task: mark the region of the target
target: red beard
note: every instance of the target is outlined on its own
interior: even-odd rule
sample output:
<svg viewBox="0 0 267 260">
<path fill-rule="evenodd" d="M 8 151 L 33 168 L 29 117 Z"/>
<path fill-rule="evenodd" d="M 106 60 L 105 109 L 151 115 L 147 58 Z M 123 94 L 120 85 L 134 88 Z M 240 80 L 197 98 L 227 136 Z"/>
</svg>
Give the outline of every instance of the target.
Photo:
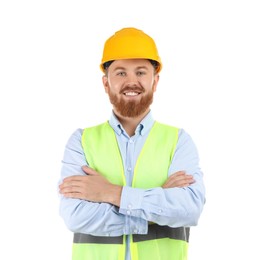
<svg viewBox="0 0 267 260">
<path fill-rule="evenodd" d="M 140 99 L 140 101 L 126 101 L 122 98 L 120 98 L 114 94 L 110 92 L 108 94 L 110 99 L 111 105 L 112 103 L 115 109 L 121 116 L 126 117 L 137 117 L 143 114 L 149 107 L 152 104 L 153 100 L 153 91 L 149 92 Z M 130 91 L 137 91 L 142 93 L 144 92 L 144 88 L 126 88 Z M 126 90 L 126 89 L 124 89 L 119 93 L 122 94 Z"/>
</svg>

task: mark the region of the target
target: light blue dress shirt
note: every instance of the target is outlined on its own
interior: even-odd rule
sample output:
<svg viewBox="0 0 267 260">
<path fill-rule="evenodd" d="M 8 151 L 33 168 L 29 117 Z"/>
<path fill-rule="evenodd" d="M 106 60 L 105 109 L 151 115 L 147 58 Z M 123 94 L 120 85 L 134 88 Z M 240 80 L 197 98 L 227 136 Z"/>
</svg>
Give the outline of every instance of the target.
<svg viewBox="0 0 267 260">
<path fill-rule="evenodd" d="M 184 171 L 188 174 L 193 175 L 195 182 L 188 187 L 182 188 L 174 188 L 164 189 L 160 187 L 149 189 L 132 188 L 131 186 L 135 165 L 138 157 L 148 135 L 155 121 L 152 116 L 150 111 L 136 128 L 135 135 L 130 138 L 114 114 L 112 113 L 109 123 L 115 132 L 121 155 L 123 162 L 125 175 L 127 184 L 123 187 L 121 199 L 120 208 L 107 203 L 95 203 L 83 200 L 66 198 L 60 195 L 60 214 L 66 225 L 72 232 L 89 234 L 97 236 L 116 236 L 132 234 L 147 234 L 149 221 L 162 225 L 167 225 L 171 227 L 192 226 L 196 226 L 205 202 L 205 187 L 203 181 L 203 175 L 199 165 L 199 156 L 195 145 L 191 137 L 182 129 L 179 130 L 176 150 L 168 172 L 169 176 L 178 171 Z M 77 175 L 85 175 L 81 168 L 84 165 L 88 165 L 81 144 L 82 129 L 77 129 L 70 137 L 66 145 L 62 165 L 60 183 L 66 176 Z M 130 260 L 129 243 L 128 239 L 126 260 Z"/>
</svg>

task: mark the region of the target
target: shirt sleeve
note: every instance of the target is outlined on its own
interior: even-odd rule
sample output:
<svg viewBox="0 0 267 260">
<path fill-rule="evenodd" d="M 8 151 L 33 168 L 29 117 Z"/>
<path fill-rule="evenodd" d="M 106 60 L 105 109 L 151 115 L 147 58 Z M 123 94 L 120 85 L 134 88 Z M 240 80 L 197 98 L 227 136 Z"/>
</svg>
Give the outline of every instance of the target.
<svg viewBox="0 0 267 260">
<path fill-rule="evenodd" d="M 135 227 L 139 226 L 140 233 L 146 234 L 147 230 L 147 221 L 138 217 L 127 217 L 127 215 L 120 213 L 118 207 L 112 205 L 107 203 L 96 203 L 78 199 L 66 198 L 59 194 L 60 200 L 59 214 L 63 219 L 67 227 L 73 232 L 89 234 L 97 236 L 119 236 L 125 234 L 131 234 L 135 232 Z M 84 165 L 88 165 L 82 147 L 81 143 L 82 129 L 77 129 L 70 137 L 66 145 L 62 162 L 61 174 L 59 184 L 61 183 L 64 178 L 74 175 L 85 175 L 81 168 Z"/>
<path fill-rule="evenodd" d="M 191 137 L 181 128 L 180 131 L 175 153 L 169 169 L 169 175 L 170 175 L 178 171 L 184 171 L 188 174 L 193 175 L 195 182 L 188 187 L 182 188 L 172 188 L 164 189 L 160 187 L 145 190 L 131 187 L 123 187 L 120 210 L 118 211 L 122 214 L 144 219 L 148 221 L 156 223 L 160 225 L 167 225 L 171 227 L 190 226 L 198 225 L 197 224 L 205 202 L 205 189 L 203 181 L 203 175 L 199 165 L 199 158 L 197 149 Z"/>
</svg>

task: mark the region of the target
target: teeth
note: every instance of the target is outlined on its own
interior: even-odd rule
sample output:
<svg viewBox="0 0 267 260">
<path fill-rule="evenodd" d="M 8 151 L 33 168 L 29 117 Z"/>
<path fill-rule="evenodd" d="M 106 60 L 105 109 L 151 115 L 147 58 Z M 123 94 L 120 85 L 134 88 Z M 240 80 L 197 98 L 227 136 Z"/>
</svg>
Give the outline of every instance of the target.
<svg viewBox="0 0 267 260">
<path fill-rule="evenodd" d="M 135 96 L 139 94 L 135 92 L 134 92 L 128 92 L 124 94 L 127 96 Z"/>
</svg>

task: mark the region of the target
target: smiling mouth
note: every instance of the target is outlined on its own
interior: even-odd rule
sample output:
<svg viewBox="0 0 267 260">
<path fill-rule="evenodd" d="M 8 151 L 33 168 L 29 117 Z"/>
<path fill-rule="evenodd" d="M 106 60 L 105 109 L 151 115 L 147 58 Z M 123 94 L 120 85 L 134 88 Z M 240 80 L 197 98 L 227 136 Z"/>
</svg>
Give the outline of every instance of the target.
<svg viewBox="0 0 267 260">
<path fill-rule="evenodd" d="M 122 93 L 126 96 L 136 96 L 140 94 L 142 92 L 136 92 L 133 91 L 129 92 L 124 92 Z"/>
</svg>

